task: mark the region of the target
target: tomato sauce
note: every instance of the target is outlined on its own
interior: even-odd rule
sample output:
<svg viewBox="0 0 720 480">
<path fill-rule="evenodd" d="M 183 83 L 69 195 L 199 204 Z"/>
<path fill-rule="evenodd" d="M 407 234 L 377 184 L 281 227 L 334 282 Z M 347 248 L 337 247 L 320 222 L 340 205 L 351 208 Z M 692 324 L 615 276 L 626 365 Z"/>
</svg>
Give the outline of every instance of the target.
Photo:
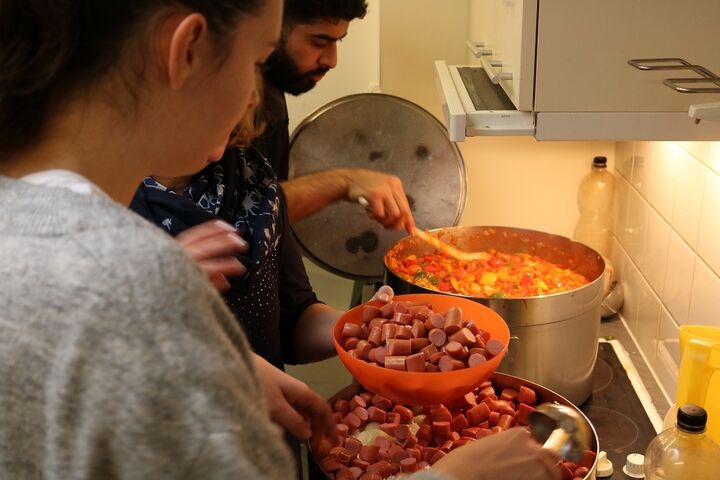
<svg viewBox="0 0 720 480">
<path fill-rule="evenodd" d="M 528 297 L 558 293 L 575 289 L 590 283 L 586 277 L 570 269 L 564 268 L 533 255 L 525 253 L 509 253 L 499 252 L 493 249 L 487 251 L 487 257 L 481 260 L 461 261 L 439 252 L 417 256 L 413 254 L 401 257 L 402 247 L 397 245 L 386 254 L 386 261 L 389 268 L 400 277 L 409 282 L 427 289 L 473 296 L 500 298 Z"/>
</svg>

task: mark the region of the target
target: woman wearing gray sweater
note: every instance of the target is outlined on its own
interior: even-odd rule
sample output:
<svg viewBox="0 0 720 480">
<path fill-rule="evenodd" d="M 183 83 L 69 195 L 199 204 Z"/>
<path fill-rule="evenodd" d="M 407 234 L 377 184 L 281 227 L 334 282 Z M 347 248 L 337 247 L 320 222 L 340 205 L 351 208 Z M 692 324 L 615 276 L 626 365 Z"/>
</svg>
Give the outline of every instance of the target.
<svg viewBox="0 0 720 480">
<path fill-rule="evenodd" d="M 193 478 L 290 479 L 294 471 L 278 428 L 271 422 L 246 339 L 212 285 L 171 238 L 126 210 L 139 181 L 150 173 L 179 177 L 200 170 L 212 151 L 222 145 L 252 100 L 254 68 L 268 57 L 280 35 L 281 0 L 6 0 L 0 8 L 0 479 L 36 479 Z M 553 455 L 543 451 L 518 429 L 458 450 L 415 478 L 552 478 Z"/>
</svg>

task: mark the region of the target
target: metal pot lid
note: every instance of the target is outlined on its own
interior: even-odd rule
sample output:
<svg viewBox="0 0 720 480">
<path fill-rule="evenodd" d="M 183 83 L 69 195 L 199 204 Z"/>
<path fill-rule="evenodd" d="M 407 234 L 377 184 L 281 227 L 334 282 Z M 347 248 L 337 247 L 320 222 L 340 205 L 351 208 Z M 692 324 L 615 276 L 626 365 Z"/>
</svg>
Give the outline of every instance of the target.
<svg viewBox="0 0 720 480">
<path fill-rule="evenodd" d="M 290 145 L 290 178 L 335 167 L 365 168 L 396 175 L 402 180 L 418 228 L 434 228 L 457 225 L 464 208 L 467 194 L 464 162 L 456 145 L 449 140 L 445 127 L 431 114 L 414 103 L 395 96 L 368 93 L 346 96 L 329 103 L 306 118 L 293 132 Z M 367 215 L 362 206 L 349 202 L 337 202 L 319 213 L 294 224 L 293 229 L 306 255 L 323 268 L 348 278 L 378 281 L 382 279 L 384 270 L 383 255 L 391 244 L 407 234 L 403 231 L 386 230 Z"/>
</svg>

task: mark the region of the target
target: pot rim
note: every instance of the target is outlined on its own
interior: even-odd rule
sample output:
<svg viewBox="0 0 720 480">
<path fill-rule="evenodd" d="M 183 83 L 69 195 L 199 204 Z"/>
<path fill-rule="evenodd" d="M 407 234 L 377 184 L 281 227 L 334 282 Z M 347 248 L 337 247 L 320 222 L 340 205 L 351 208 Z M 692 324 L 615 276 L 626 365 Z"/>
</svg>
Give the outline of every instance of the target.
<svg viewBox="0 0 720 480">
<path fill-rule="evenodd" d="M 477 229 L 484 230 L 512 231 L 516 233 L 521 233 L 546 236 L 561 241 L 565 241 L 587 250 L 589 254 L 596 254 L 601 266 L 600 274 L 593 280 L 586 284 L 579 287 L 561 292 L 530 296 L 497 297 L 464 295 L 459 293 L 451 292 L 443 292 L 422 287 L 401 277 L 389 267 L 387 262 L 388 254 L 394 247 L 413 238 L 412 236 L 406 236 L 398 240 L 391 245 L 386 252 L 383 258 L 384 267 L 386 272 L 385 279 L 387 283 L 387 272 L 391 273 L 397 278 L 429 293 L 436 293 L 470 299 L 481 299 L 489 302 L 520 301 L 557 298 L 578 292 L 582 290 L 591 288 L 597 284 L 603 284 L 607 265 L 603 256 L 590 247 L 582 243 L 561 235 L 548 233 L 536 230 L 502 226 L 453 226 L 429 229 L 428 232 L 435 233 Z"/>
</svg>

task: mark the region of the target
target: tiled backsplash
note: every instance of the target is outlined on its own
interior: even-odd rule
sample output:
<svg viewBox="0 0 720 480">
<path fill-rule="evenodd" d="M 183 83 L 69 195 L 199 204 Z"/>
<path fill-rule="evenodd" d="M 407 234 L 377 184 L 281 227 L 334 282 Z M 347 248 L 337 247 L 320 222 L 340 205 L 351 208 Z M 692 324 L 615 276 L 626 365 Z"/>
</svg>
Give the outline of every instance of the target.
<svg viewBox="0 0 720 480">
<path fill-rule="evenodd" d="M 616 146 L 616 160 L 615 237 L 612 260 L 618 277 L 625 288 L 625 304 L 621 313 L 668 396 L 674 398 L 679 360 L 678 326 L 686 324 L 720 325 L 720 142 L 618 142 Z"/>
</svg>

